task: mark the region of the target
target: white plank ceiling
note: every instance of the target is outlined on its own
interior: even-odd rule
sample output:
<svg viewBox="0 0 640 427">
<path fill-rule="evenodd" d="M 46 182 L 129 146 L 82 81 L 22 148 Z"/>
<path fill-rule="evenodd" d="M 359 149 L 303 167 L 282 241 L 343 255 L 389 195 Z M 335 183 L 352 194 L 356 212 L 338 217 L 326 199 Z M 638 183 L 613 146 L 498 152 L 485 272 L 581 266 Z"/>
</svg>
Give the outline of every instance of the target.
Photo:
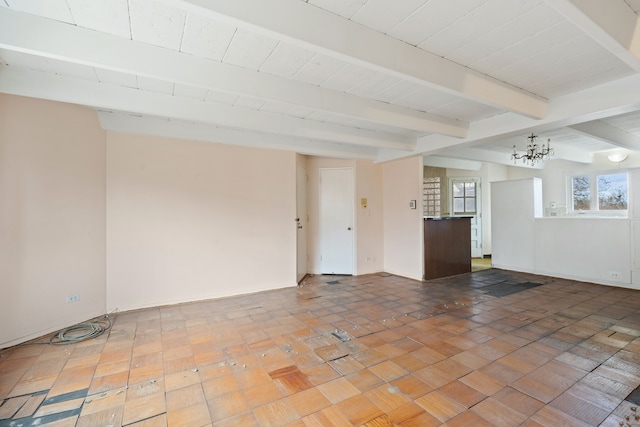
<svg viewBox="0 0 640 427">
<path fill-rule="evenodd" d="M 0 0 L 0 92 L 73 103 L 95 108 L 105 129 L 258 147 L 290 150 L 306 154 L 385 161 L 410 156 L 427 155 L 511 164 L 509 154 L 514 143 L 524 146 L 530 133 L 553 139 L 557 158 L 588 163 L 596 153 L 619 148 L 640 151 L 640 1 L 634 0 L 298 0 Z"/>
</svg>

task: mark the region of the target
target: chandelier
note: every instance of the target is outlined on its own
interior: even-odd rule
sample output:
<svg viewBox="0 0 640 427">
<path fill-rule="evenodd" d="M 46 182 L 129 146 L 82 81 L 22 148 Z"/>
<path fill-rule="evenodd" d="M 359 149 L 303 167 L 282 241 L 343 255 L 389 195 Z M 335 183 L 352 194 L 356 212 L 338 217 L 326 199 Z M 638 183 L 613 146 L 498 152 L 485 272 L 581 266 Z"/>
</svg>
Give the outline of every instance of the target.
<svg viewBox="0 0 640 427">
<path fill-rule="evenodd" d="M 549 157 L 554 154 L 554 150 L 550 146 L 550 139 L 547 139 L 547 143 L 541 145 L 537 143 L 538 136 L 533 134 L 527 137 L 529 141 L 527 145 L 526 152 L 523 154 L 517 154 L 516 147 L 514 144 L 513 149 L 513 153 L 511 157 L 515 164 L 517 160 L 522 159 L 523 163 L 527 163 L 533 166 L 538 162 L 542 162 L 551 158 Z"/>
</svg>

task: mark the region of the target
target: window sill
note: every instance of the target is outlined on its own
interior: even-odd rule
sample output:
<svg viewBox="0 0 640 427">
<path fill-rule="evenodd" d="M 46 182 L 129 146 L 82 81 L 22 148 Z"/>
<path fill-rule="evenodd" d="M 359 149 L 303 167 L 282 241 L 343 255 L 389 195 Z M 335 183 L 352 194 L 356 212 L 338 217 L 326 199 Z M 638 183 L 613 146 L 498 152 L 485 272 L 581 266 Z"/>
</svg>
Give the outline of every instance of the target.
<svg viewBox="0 0 640 427">
<path fill-rule="evenodd" d="M 579 219 L 583 218 L 588 219 L 629 219 L 628 214 L 621 215 L 609 214 L 586 213 L 584 214 L 567 214 L 556 216 L 545 216 L 540 218 L 545 219 Z"/>
</svg>

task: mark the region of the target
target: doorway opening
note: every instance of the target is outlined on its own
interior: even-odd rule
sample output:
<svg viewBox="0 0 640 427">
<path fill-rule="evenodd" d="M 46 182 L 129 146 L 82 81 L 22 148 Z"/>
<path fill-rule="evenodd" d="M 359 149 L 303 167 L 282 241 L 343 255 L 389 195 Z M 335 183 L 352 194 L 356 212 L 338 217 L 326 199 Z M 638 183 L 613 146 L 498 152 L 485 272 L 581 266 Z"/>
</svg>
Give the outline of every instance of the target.
<svg viewBox="0 0 640 427">
<path fill-rule="evenodd" d="M 296 273 L 296 278 L 297 284 L 301 282 L 307 274 L 308 270 L 307 232 L 308 219 L 307 208 L 307 171 L 306 166 L 300 158 L 298 158 L 296 168 L 296 216 L 295 220 L 296 232 L 296 256 L 297 260 Z"/>
<path fill-rule="evenodd" d="M 487 257 L 477 258 L 472 258 L 471 262 L 472 266 L 472 272 L 480 271 L 490 269 L 492 268 L 492 261 L 490 256 L 485 256 Z"/>
<path fill-rule="evenodd" d="M 450 203 L 450 212 L 452 216 L 467 216 L 471 217 L 471 258 L 483 258 L 482 239 L 482 214 L 481 191 L 481 178 L 473 177 L 475 178 L 450 178 L 449 183 L 450 195 L 449 199 Z"/>
</svg>

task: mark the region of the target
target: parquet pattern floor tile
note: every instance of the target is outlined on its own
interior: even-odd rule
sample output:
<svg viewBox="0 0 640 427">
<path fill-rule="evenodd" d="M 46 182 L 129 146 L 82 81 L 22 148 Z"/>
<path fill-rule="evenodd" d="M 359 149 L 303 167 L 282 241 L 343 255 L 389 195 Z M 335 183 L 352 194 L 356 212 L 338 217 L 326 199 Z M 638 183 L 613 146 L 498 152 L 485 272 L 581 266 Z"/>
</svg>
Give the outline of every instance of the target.
<svg viewBox="0 0 640 427">
<path fill-rule="evenodd" d="M 0 427 L 13 425 L 90 426 L 348 426 L 616 426 L 635 421 L 640 383 L 640 291 L 493 269 L 423 283 L 388 274 L 307 277 L 300 287 L 116 314 L 109 332 L 95 339 L 65 346 L 41 345 L 30 342 L 0 351 Z"/>
</svg>

